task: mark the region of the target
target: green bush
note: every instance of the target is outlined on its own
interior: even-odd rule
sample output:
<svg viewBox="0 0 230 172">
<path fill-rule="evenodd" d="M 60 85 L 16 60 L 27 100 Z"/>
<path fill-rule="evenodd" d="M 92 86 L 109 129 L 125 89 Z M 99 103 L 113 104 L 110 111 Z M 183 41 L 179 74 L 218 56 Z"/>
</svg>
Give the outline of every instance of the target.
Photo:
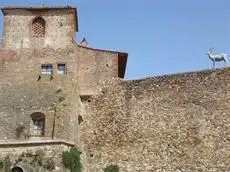
<svg viewBox="0 0 230 172">
<path fill-rule="evenodd" d="M 62 163 L 64 167 L 70 170 L 70 172 L 81 172 L 82 170 L 82 165 L 80 161 L 80 154 L 82 153 L 75 148 L 71 148 L 70 151 L 63 151 L 62 154 Z"/>
<path fill-rule="evenodd" d="M 4 163 L 0 158 L 0 168 L 1 170 L 4 166 Z"/>
<path fill-rule="evenodd" d="M 107 166 L 104 170 L 104 172 L 118 172 L 119 171 L 119 167 L 116 165 L 111 165 Z"/>
<path fill-rule="evenodd" d="M 11 172 L 11 161 L 9 155 L 7 155 L 4 159 L 4 171 L 7 172 Z"/>
</svg>

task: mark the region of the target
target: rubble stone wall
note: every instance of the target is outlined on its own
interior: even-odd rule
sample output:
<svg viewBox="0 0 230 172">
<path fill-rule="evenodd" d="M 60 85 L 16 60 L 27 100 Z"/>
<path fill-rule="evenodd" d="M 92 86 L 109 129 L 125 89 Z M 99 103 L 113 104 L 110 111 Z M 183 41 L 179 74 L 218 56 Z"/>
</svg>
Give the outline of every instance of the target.
<svg viewBox="0 0 230 172">
<path fill-rule="evenodd" d="M 88 163 L 90 172 L 98 172 L 107 166 L 113 164 L 118 165 L 121 171 L 127 172 L 172 171 L 229 171 L 230 163 L 229 155 L 230 153 L 230 69 L 212 70 L 172 75 L 156 77 L 138 80 L 126 81 L 115 79 L 109 80 L 105 83 L 100 94 L 96 95 L 91 102 L 86 103 L 89 113 L 84 116 L 84 121 L 81 125 L 81 131 L 80 138 L 86 153 Z"/>
<path fill-rule="evenodd" d="M 3 44 L 3 48 L 12 50 L 21 48 L 40 49 L 50 47 L 54 49 L 63 48 L 67 46 L 72 45 L 75 40 L 75 30 L 74 17 L 75 17 L 71 11 L 73 9 L 65 10 L 60 10 L 55 10 L 46 11 L 20 10 L 11 10 L 4 18 L 4 23 Z M 45 37 L 33 37 L 32 32 L 32 21 L 37 17 L 42 17 L 45 21 Z"/>
<path fill-rule="evenodd" d="M 33 144 L 32 142 L 28 144 L 25 141 L 25 144 L 18 144 L 16 142 L 14 146 L 10 141 L 8 145 L 4 144 L 3 146 L 0 142 L 0 161 L 5 163 L 5 165 L 9 165 L 11 168 L 15 166 L 22 168 L 25 172 L 33 171 L 42 172 L 47 172 L 51 171 L 60 172 L 67 172 L 70 170 L 65 169 L 61 163 L 62 161 L 62 152 L 65 151 L 70 150 L 70 148 L 74 145 L 68 144 L 66 144 L 55 142 L 50 141 L 43 144 L 39 144 L 35 142 Z"/>
<path fill-rule="evenodd" d="M 113 77 L 118 77 L 118 53 L 111 52 L 92 49 L 83 47 L 79 47 L 78 51 L 79 53 L 79 79 L 80 95 L 91 95 L 95 94 L 98 90 L 102 82 L 107 79 Z"/>
<path fill-rule="evenodd" d="M 31 114 L 38 112 L 45 114 L 45 133 L 44 138 L 52 138 L 50 137 L 72 140 L 78 137 L 77 134 L 76 128 L 78 124 L 77 120 L 78 110 L 76 106 L 80 100 L 77 94 L 77 62 L 75 58 L 76 57 L 73 49 L 67 49 L 55 51 L 51 49 L 45 49 L 41 52 L 36 52 L 32 50 L 24 49 L 25 50 L 16 51 L 17 56 L 16 60 L 8 60 L 0 61 L 1 72 L 0 77 L 0 140 L 16 139 L 16 133 L 19 126 L 24 126 L 24 130 L 21 134 L 21 139 L 29 138 L 33 124 L 32 121 Z M 52 64 L 54 74 L 50 75 L 41 74 L 41 64 Z M 57 63 L 66 63 L 66 75 L 61 75 L 57 74 Z"/>
</svg>

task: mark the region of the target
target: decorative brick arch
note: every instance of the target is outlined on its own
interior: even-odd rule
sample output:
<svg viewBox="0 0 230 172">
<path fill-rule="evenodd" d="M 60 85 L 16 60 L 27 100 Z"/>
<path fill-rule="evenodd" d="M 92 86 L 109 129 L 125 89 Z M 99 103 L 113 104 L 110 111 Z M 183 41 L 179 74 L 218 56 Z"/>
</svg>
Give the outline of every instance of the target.
<svg viewBox="0 0 230 172">
<path fill-rule="evenodd" d="M 46 23 L 44 19 L 41 17 L 37 17 L 33 19 L 32 24 L 32 36 L 35 37 L 44 37 L 45 35 L 45 27 Z"/>
<path fill-rule="evenodd" d="M 31 116 L 32 121 L 31 132 L 31 136 L 44 136 L 45 130 L 45 115 L 43 113 L 39 112 L 34 112 L 36 113 L 32 113 Z"/>
</svg>

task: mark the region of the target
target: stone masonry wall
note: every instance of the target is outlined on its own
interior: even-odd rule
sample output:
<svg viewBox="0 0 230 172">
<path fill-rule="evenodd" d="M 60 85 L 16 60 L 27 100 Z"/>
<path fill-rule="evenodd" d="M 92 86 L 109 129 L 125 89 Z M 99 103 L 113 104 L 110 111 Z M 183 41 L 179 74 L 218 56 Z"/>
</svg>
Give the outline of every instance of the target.
<svg viewBox="0 0 230 172">
<path fill-rule="evenodd" d="M 108 165 L 115 164 L 119 166 L 121 172 L 129 172 L 180 171 L 214 171 L 212 172 L 230 171 L 230 68 L 221 70 L 205 71 L 164 76 L 131 81 L 124 81 L 116 79 L 109 80 L 105 83 L 100 94 L 96 95 L 87 105 L 89 113 L 84 115 L 84 121 L 81 125 L 81 132 L 80 137 L 87 157 L 88 167 L 90 172 L 99 172 Z"/>
<path fill-rule="evenodd" d="M 1 67 L 0 79 L 0 139 L 16 139 L 16 131 L 19 126 L 25 126 L 21 139 L 29 138 L 33 127 L 31 116 L 32 113 L 39 112 L 43 113 L 45 116 L 45 135 L 44 139 L 46 138 L 50 139 L 54 133 L 54 138 L 59 138 L 69 140 L 75 140 L 77 137 L 77 120 L 78 110 L 76 106 L 79 101 L 79 97 L 77 96 L 77 64 L 76 55 L 73 48 L 61 49 L 63 50 L 43 49 L 42 52 L 25 49 L 21 49 L 20 51 L 16 51 L 17 56 L 16 60 L 11 60 L 11 59 L 0 61 L 0 69 Z M 51 75 L 41 75 L 41 64 L 52 64 L 54 73 Z M 66 63 L 67 73 L 64 75 L 57 75 L 57 63 Z"/>
<path fill-rule="evenodd" d="M 32 123 L 30 114 L 37 112 L 45 113 L 46 119 L 45 137 L 51 137 L 54 131 L 54 137 L 65 139 L 63 138 L 73 139 L 78 143 L 78 123 L 77 119 L 79 113 L 80 115 L 79 95 L 92 95 L 99 91 L 101 83 L 108 78 L 117 77 L 118 73 L 118 53 L 87 49 L 89 48 L 73 47 L 70 46 L 64 49 L 60 49 L 44 48 L 40 50 L 28 49 L 23 49 L 15 51 L 9 51 L 5 49 L 0 51 L 0 98 L 1 117 L 0 124 L 0 138 L 5 139 L 15 139 L 15 133 L 18 126 L 25 125 L 25 133 L 23 133 L 23 138 L 29 136 Z M 52 76 L 48 75 L 41 75 L 41 64 L 52 64 L 54 72 Z M 67 74 L 62 76 L 57 74 L 57 63 L 66 64 L 66 68 Z M 54 122 L 56 127 L 53 129 Z"/>
<path fill-rule="evenodd" d="M 75 38 L 74 17 L 73 12 L 70 11 L 73 9 L 57 10 L 34 11 L 32 10 L 11 10 L 4 18 L 4 23 L 3 44 L 3 48 L 12 50 L 21 48 L 40 49 L 50 47 L 54 49 L 63 48 L 67 46 L 72 45 Z M 32 37 L 32 20 L 38 16 L 43 18 L 45 21 L 45 37 Z"/>
<path fill-rule="evenodd" d="M 79 47 L 78 49 L 79 55 L 79 81 L 80 95 L 91 95 L 95 94 L 98 90 L 102 82 L 107 79 L 113 77 L 118 77 L 118 53 L 106 51 L 87 48 L 83 47 Z"/>
<path fill-rule="evenodd" d="M 6 162 L 6 160 L 5 159 L 9 160 L 7 162 L 10 163 L 10 167 L 16 166 L 20 167 L 26 172 L 34 171 L 39 172 L 47 172 L 51 171 L 60 172 L 66 172 L 70 171 L 66 169 L 62 166 L 61 161 L 62 161 L 61 157 L 63 151 L 65 151 L 69 150 L 72 146 L 67 144 L 57 143 L 57 144 L 50 142 L 49 144 L 49 142 L 42 144 L 31 143 L 22 145 L 24 144 L 13 145 L 12 147 L 12 142 L 8 145 L 2 146 L 0 142 L 0 161 Z"/>
</svg>

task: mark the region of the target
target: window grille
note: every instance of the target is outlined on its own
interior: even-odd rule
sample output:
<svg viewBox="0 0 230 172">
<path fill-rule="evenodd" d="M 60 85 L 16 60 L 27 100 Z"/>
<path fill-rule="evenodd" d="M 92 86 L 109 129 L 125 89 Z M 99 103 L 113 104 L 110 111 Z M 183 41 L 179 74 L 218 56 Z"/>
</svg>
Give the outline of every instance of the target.
<svg viewBox="0 0 230 172">
<path fill-rule="evenodd" d="M 39 17 L 39 18 L 34 19 L 32 23 L 32 32 L 34 37 L 44 37 L 45 33 L 45 23 L 44 19 L 43 19 Z"/>
<path fill-rule="evenodd" d="M 50 64 L 42 64 L 41 67 L 41 74 L 45 74 L 50 75 L 53 73 L 52 65 Z"/>
<path fill-rule="evenodd" d="M 57 67 L 57 74 L 62 75 L 66 74 L 66 68 L 65 64 L 58 64 Z"/>
</svg>

